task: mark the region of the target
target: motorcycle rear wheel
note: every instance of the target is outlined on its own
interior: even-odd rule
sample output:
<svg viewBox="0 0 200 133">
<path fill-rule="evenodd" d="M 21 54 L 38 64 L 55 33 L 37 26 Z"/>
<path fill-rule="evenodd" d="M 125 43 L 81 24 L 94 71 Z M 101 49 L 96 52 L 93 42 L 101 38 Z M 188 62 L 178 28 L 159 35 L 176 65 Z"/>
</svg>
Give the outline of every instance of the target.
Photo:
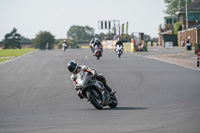
<svg viewBox="0 0 200 133">
<path fill-rule="evenodd" d="M 88 91 L 86 94 L 89 100 L 96 109 L 101 110 L 103 107 L 104 106 L 100 103 L 102 102 L 100 98 L 102 98 L 100 96 L 98 97 L 95 96 L 92 91 Z"/>
</svg>

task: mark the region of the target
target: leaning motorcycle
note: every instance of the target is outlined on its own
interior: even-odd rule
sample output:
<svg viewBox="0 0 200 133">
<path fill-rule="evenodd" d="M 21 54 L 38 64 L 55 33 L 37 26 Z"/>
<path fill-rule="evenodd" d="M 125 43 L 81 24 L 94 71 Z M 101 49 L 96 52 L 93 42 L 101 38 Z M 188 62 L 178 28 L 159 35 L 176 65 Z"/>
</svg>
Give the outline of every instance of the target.
<svg viewBox="0 0 200 133">
<path fill-rule="evenodd" d="M 78 76 L 77 74 L 77 81 L 76 88 L 81 89 L 82 94 L 84 98 L 88 99 L 88 100 L 95 108 L 99 110 L 103 109 L 104 106 L 108 106 L 112 108 L 115 108 L 118 104 L 117 97 L 116 99 L 115 93 L 111 96 L 110 94 L 101 82 L 97 80 L 92 78 L 89 74 L 88 72 L 80 72 Z"/>
<path fill-rule="evenodd" d="M 89 43 L 90 48 L 93 53 L 94 53 L 94 46 L 93 48 L 94 44 L 93 43 Z"/>
<path fill-rule="evenodd" d="M 116 50 L 116 54 L 118 55 L 119 59 L 123 53 L 123 47 L 118 45 L 117 45 Z"/>
<path fill-rule="evenodd" d="M 98 45 L 96 45 L 94 49 L 94 54 L 95 52 L 94 56 L 98 57 L 97 58 L 98 61 L 102 55 L 102 50 L 100 46 Z"/>
</svg>

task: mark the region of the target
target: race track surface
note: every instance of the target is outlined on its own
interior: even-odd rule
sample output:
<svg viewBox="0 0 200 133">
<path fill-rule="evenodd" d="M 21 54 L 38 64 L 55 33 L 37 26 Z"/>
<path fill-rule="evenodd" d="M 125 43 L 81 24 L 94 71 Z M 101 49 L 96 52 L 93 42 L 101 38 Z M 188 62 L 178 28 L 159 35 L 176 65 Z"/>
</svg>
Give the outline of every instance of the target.
<svg viewBox="0 0 200 133">
<path fill-rule="evenodd" d="M 36 51 L 29 54 L 8 62 L 0 64 L 0 133 L 91 133 L 200 133 L 200 71 L 194 70 L 148 58 L 129 53 L 124 53 L 121 58 L 117 57 L 113 50 L 104 50 L 103 56 L 99 61 L 94 57 L 89 49 L 67 49 L 65 53 L 59 50 L 47 51 Z M 92 105 L 88 103 L 86 99 L 81 100 L 76 94 L 73 83 L 70 78 L 71 74 L 67 71 L 67 62 L 73 59 L 79 62 L 79 64 L 83 64 L 95 70 L 99 73 L 103 73 L 107 80 L 108 85 L 115 91 L 119 103 L 117 108 L 111 109 L 107 106 L 102 110 L 96 110 Z"/>
</svg>

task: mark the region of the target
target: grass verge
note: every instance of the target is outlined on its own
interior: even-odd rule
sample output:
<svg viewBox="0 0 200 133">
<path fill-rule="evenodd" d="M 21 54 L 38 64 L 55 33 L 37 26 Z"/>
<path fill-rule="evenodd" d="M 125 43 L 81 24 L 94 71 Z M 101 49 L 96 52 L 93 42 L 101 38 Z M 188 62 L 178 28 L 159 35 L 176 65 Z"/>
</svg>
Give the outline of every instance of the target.
<svg viewBox="0 0 200 133">
<path fill-rule="evenodd" d="M 0 57 L 15 57 L 23 55 L 31 51 L 36 50 L 33 48 L 29 49 L 0 49 Z"/>
<path fill-rule="evenodd" d="M 3 62 L 7 60 L 11 59 L 13 58 L 0 58 L 0 62 Z"/>
</svg>

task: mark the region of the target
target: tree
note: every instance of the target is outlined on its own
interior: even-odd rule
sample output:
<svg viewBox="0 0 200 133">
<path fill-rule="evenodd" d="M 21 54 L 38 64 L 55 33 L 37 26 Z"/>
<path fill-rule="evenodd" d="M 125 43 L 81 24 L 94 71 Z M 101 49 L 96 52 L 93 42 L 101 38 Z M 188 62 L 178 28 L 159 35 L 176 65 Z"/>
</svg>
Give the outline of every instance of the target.
<svg viewBox="0 0 200 133">
<path fill-rule="evenodd" d="M 164 0 L 165 4 L 167 4 L 167 11 L 166 9 L 165 13 L 171 15 L 175 15 L 175 14 L 179 9 L 179 4 L 181 9 L 182 8 L 185 7 L 186 3 L 185 2 L 186 0 Z M 193 1 L 195 0 L 187 0 L 188 3 L 188 4 L 192 2 Z"/>
<path fill-rule="evenodd" d="M 4 45 L 4 49 L 13 49 L 20 48 L 21 50 L 21 46 L 19 41 L 21 40 L 21 36 L 18 32 L 17 34 L 17 30 L 18 29 L 14 28 L 13 29 L 9 34 L 8 32 L 5 36 L 5 39 L 3 41 Z"/>
<path fill-rule="evenodd" d="M 103 33 L 99 33 L 101 34 L 95 34 L 95 37 L 99 38 L 101 40 L 105 39 L 105 38 L 107 35 Z"/>
<path fill-rule="evenodd" d="M 39 32 L 36 36 L 37 37 L 33 39 L 33 43 L 36 48 L 42 49 L 46 49 L 46 45 L 48 42 L 49 48 L 50 49 L 52 49 L 54 44 L 55 39 L 55 35 L 54 37 L 50 32 L 44 31 Z"/>
<path fill-rule="evenodd" d="M 72 39 L 77 42 L 80 41 L 89 41 L 92 37 L 93 39 L 94 33 L 94 28 L 92 28 L 88 26 L 82 27 L 84 26 L 71 26 L 68 32 L 67 31 L 67 35 L 68 39 Z"/>
<path fill-rule="evenodd" d="M 182 30 L 182 22 L 176 22 L 174 25 L 174 34 L 178 34 L 178 31 Z"/>
<path fill-rule="evenodd" d="M 151 41 L 154 42 L 158 42 L 158 38 L 152 38 Z"/>
<path fill-rule="evenodd" d="M 23 44 L 27 45 L 31 45 L 32 43 L 30 39 L 23 36 L 21 36 L 20 44 L 23 45 Z"/>
</svg>

